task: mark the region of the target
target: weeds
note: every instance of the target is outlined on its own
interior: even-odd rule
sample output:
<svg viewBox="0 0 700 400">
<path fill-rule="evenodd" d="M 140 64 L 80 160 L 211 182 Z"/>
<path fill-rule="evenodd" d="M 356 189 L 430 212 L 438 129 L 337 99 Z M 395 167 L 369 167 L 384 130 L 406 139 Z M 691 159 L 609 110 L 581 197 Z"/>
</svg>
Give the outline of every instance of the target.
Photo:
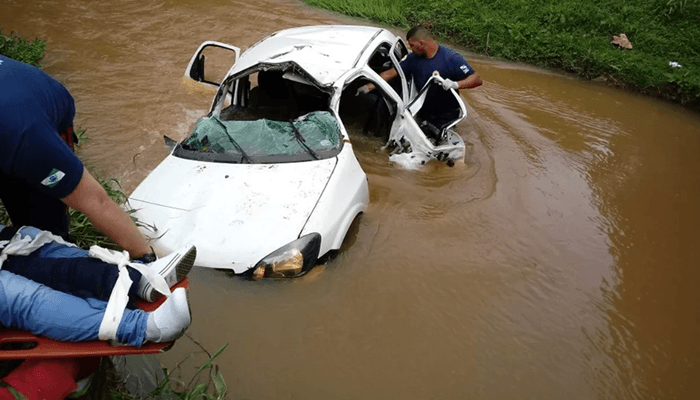
<svg viewBox="0 0 700 400">
<path fill-rule="evenodd" d="M 658 10 L 667 17 L 670 17 L 675 14 L 683 14 L 686 9 L 688 1 L 686 0 L 656 0 L 657 5 L 656 10 Z"/>
<path fill-rule="evenodd" d="M 307 2 L 316 6 L 334 10 L 355 17 L 379 20 L 390 24 L 399 25 L 404 25 L 405 21 L 403 9 L 402 0 L 384 0 L 380 1 L 370 0 L 315 0 Z"/>
<path fill-rule="evenodd" d="M 33 42 L 26 41 L 28 39 L 16 37 L 14 33 L 10 33 L 10 36 L 6 36 L 2 34 L 2 30 L 0 28 L 0 54 L 4 55 L 10 58 L 30 64 L 40 68 L 39 60 L 43 57 L 46 42 L 35 38 Z"/>
<path fill-rule="evenodd" d="M 223 377 L 218 370 L 218 366 L 213 361 L 228 347 L 228 343 L 222 347 L 212 355 L 199 343 L 190 336 L 186 334 L 185 336 L 191 340 L 205 352 L 209 358 L 197 371 L 187 384 L 181 381 L 176 381 L 173 375 L 187 359 L 182 360 L 171 372 L 164 368 L 163 370 L 165 378 L 146 398 L 152 399 L 159 398 L 175 398 L 183 400 L 198 400 L 202 399 L 211 400 L 219 400 L 225 398 L 227 387 Z M 111 400 L 138 400 L 139 398 L 120 391 L 113 391 L 110 396 Z M 206 383 L 200 382 L 201 376 L 206 373 Z M 212 386 L 214 393 L 209 393 Z"/>
</svg>

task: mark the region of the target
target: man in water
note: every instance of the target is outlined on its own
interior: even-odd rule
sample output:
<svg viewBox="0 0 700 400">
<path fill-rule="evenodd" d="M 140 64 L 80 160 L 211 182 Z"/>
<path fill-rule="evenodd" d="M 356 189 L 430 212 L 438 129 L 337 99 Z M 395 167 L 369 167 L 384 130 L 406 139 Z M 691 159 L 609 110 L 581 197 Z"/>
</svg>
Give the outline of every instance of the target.
<svg viewBox="0 0 700 400">
<path fill-rule="evenodd" d="M 399 64 L 409 83 L 412 78 L 415 86 L 419 91 L 436 70 L 444 80 L 442 85 L 443 91 L 430 90 L 423 106 L 418 114 L 418 118 L 432 123 L 436 128 L 440 129 L 446 124 L 456 119 L 460 111 L 444 106 L 450 103 L 450 94 L 448 90 L 470 89 L 481 86 L 483 82 L 481 78 L 460 54 L 448 48 L 438 44 L 427 29 L 421 26 L 416 26 L 407 32 L 406 39 L 412 52 Z M 389 81 L 398 76 L 398 71 L 393 67 L 379 74 L 385 81 Z M 360 88 L 357 94 L 365 94 L 374 89 L 374 85 L 370 83 Z"/>
</svg>

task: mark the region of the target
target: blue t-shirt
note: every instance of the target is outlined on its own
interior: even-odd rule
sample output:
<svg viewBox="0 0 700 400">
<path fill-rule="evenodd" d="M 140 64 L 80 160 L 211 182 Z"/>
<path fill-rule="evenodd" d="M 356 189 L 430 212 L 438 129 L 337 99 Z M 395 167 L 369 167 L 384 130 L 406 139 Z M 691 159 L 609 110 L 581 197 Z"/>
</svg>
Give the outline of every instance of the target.
<svg viewBox="0 0 700 400">
<path fill-rule="evenodd" d="M 75 113 L 74 101 L 67 89 L 54 79 L 36 67 L 0 55 L 0 174 L 5 175 L 56 198 L 64 198 L 75 189 L 83 174 L 83 164 L 60 136 L 72 124 Z"/>
<path fill-rule="evenodd" d="M 459 81 L 469 76 L 475 72 L 463 57 L 458 53 L 450 49 L 440 45 L 435 56 L 430 59 L 411 53 L 399 64 L 409 80 L 413 78 L 418 90 L 422 88 L 431 76 L 434 71 L 438 71 L 441 77 L 450 79 L 454 81 Z"/>
<path fill-rule="evenodd" d="M 438 71 L 440 75 L 443 79 L 449 79 L 453 81 L 459 81 L 475 73 L 473 69 L 460 54 L 444 46 L 440 45 L 435 56 L 429 59 L 412 53 L 407 56 L 400 64 L 401 67 L 409 83 L 412 77 L 417 91 L 421 89 L 432 75 L 434 71 Z M 424 111 L 430 110 L 437 111 L 441 110 L 441 105 L 450 100 L 450 93 L 441 89 L 439 90 L 431 90 L 428 95 L 424 107 Z"/>
</svg>

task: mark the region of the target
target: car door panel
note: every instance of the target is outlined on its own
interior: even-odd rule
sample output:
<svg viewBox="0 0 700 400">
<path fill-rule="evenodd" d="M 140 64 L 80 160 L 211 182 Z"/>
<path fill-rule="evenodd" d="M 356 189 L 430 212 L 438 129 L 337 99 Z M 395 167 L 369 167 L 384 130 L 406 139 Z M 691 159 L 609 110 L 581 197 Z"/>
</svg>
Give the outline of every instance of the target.
<svg viewBox="0 0 700 400">
<path fill-rule="evenodd" d="M 429 155 L 435 153 L 439 148 L 427 138 L 416 119 L 418 113 L 424 104 L 430 85 L 442 82 L 442 78 L 438 75 L 434 75 L 407 105 L 401 109 L 392 128 L 389 141 L 396 145 L 405 146 L 404 142 L 408 142 L 412 150 Z M 454 126 L 466 116 L 466 108 L 461 98 L 456 90 L 449 89 L 460 108 L 459 117 L 443 128 L 442 133 L 443 137 L 448 129 Z"/>
<path fill-rule="evenodd" d="M 239 58 L 240 54 L 240 48 L 220 42 L 212 41 L 204 41 L 199 47 L 192 57 L 185 71 L 185 77 L 189 78 L 208 86 L 218 87 L 223 80 L 223 76 L 219 79 L 212 79 L 205 75 L 205 51 L 210 51 L 214 48 L 222 49 L 222 54 L 226 54 L 230 52 L 234 52 L 234 58 L 232 62 L 225 60 L 218 62 L 216 66 L 218 70 L 228 72 Z M 215 61 L 219 61 L 220 54 L 214 54 L 217 56 Z M 208 65 L 211 67 L 211 59 Z"/>
</svg>

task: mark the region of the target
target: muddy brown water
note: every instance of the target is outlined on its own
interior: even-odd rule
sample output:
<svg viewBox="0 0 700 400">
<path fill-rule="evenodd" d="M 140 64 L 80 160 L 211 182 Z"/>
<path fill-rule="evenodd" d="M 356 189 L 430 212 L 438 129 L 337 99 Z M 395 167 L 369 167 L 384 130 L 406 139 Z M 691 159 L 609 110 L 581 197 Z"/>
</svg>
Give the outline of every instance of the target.
<svg viewBox="0 0 700 400">
<path fill-rule="evenodd" d="M 229 344 L 217 361 L 232 399 L 690 399 L 700 396 L 700 227 L 700 116 L 673 105 L 530 67 L 475 57 L 463 50 L 486 84 L 462 94 L 469 107 L 468 119 L 457 128 L 468 144 L 466 162 L 453 168 L 432 164 L 419 171 L 402 170 L 389 162 L 376 139 L 353 135 L 354 150 L 369 179 L 371 206 L 352 228 L 338 257 L 299 280 L 249 283 L 209 269 L 192 271 L 190 297 L 194 320 L 188 334 L 210 352 Z M 185 84 L 182 75 L 191 54 L 203 40 L 219 40 L 245 48 L 280 28 L 317 24 L 368 24 L 291 0 L 231 1 L 26 1 L 0 2 L 0 27 L 47 41 L 44 68 L 70 89 L 77 102 L 76 125 L 88 131 L 79 153 L 100 175 L 120 178 L 129 193 L 167 154 L 162 135 L 183 140 L 198 117 L 207 111 L 214 92 Z M 190 356 L 178 375 L 187 381 L 207 357 L 186 337 L 158 359 L 168 368 Z"/>
</svg>

